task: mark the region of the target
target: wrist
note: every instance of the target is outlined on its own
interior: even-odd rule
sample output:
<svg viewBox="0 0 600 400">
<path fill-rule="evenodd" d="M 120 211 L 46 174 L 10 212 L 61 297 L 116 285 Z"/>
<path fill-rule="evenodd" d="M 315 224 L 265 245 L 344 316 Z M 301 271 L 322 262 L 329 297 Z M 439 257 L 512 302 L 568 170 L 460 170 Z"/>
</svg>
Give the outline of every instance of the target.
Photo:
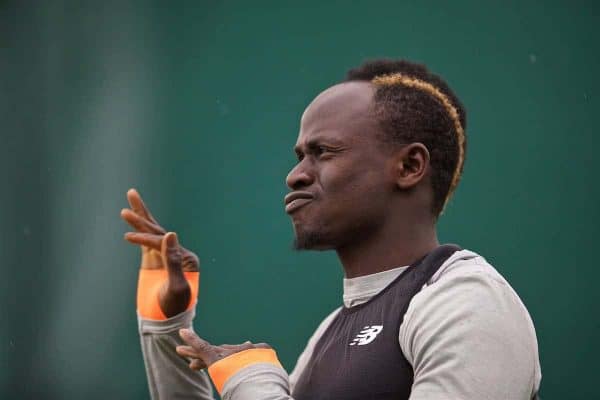
<svg viewBox="0 0 600 400">
<path fill-rule="evenodd" d="M 275 350 L 263 348 L 256 348 L 242 351 L 231 355 L 213 363 L 208 368 L 208 372 L 219 394 L 221 394 L 227 381 L 243 369 L 256 364 L 269 364 L 283 369 L 277 357 Z"/>
<path fill-rule="evenodd" d="M 168 319 L 165 311 L 161 305 L 159 299 L 161 291 L 169 285 L 169 279 L 167 269 L 140 269 L 137 293 L 137 307 L 138 313 L 143 319 L 158 320 L 163 320 Z M 188 298 L 187 305 L 184 310 L 188 310 L 194 307 L 197 300 L 199 285 L 199 272 L 183 272 L 184 276 L 191 293 Z"/>
</svg>

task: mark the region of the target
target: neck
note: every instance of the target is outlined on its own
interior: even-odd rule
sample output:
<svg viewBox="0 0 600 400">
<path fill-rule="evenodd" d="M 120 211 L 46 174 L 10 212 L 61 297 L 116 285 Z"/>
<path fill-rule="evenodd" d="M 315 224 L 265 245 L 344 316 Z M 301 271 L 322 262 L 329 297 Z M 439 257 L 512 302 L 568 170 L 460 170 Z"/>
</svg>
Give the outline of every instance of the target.
<svg viewBox="0 0 600 400">
<path fill-rule="evenodd" d="M 384 226 L 378 231 L 359 240 L 336 249 L 339 258 L 343 266 L 346 278 L 352 278 L 384 271 L 398 267 L 408 265 L 439 246 L 434 221 L 420 219 L 403 215 L 396 218 L 389 218 Z"/>
</svg>

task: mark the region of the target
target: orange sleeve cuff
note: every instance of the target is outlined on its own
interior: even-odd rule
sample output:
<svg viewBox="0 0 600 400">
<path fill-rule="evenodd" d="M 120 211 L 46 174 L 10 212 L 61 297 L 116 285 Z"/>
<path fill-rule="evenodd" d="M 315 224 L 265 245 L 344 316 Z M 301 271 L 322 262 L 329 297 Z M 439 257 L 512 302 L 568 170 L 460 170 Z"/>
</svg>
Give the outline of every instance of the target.
<svg viewBox="0 0 600 400">
<path fill-rule="evenodd" d="M 160 306 L 158 299 L 159 291 L 161 287 L 168 279 L 168 274 L 166 269 L 140 269 L 137 293 L 137 309 L 140 316 L 147 319 L 158 320 L 166 320 L 167 318 Z M 197 299 L 199 287 L 199 272 L 184 272 L 184 275 L 192 291 L 190 301 L 187 310 L 191 309 L 195 304 Z"/>
<path fill-rule="evenodd" d="M 268 363 L 276 366 L 282 368 L 275 351 L 272 349 L 257 348 L 242 351 L 229 356 L 218 361 L 212 364 L 208 369 L 209 374 L 217 390 L 221 394 L 226 381 L 232 376 L 242 369 L 248 366 L 259 363 Z"/>
</svg>

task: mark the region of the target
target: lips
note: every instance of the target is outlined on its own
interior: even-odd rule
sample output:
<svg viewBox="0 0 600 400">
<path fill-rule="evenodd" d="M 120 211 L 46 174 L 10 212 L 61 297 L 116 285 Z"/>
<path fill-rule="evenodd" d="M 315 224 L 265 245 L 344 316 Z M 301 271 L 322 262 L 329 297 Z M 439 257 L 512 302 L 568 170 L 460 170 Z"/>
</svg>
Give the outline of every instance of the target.
<svg viewBox="0 0 600 400">
<path fill-rule="evenodd" d="M 286 213 L 290 214 L 307 204 L 311 202 L 315 197 L 309 192 L 300 191 L 296 191 L 287 194 L 284 199 L 285 205 L 285 209 Z"/>
</svg>

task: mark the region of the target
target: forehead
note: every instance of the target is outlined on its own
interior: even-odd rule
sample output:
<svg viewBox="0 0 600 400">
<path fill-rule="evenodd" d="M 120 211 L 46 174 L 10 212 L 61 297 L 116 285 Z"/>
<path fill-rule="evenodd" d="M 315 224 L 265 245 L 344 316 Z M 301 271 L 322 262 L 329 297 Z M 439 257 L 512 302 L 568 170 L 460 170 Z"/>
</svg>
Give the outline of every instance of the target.
<svg viewBox="0 0 600 400">
<path fill-rule="evenodd" d="M 367 82 L 347 82 L 330 87 L 318 95 L 309 105 L 304 112 L 301 121 L 300 133 L 298 139 L 298 145 L 315 137 L 338 140 L 346 142 L 372 135 L 377 127 L 372 111 L 373 105 L 374 86 Z"/>
</svg>

